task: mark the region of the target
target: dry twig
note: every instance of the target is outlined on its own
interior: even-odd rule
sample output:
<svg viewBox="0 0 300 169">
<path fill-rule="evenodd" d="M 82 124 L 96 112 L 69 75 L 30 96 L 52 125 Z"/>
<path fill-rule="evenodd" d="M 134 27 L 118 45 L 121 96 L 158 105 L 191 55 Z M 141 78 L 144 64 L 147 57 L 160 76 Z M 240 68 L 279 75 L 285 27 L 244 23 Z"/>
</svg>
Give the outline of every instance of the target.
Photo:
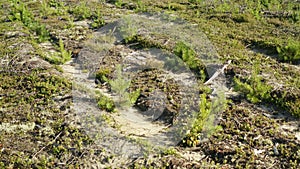
<svg viewBox="0 0 300 169">
<path fill-rule="evenodd" d="M 205 85 L 210 84 L 211 84 L 212 81 L 216 78 L 222 73 L 224 73 L 224 70 L 228 67 L 232 60 L 229 60 L 227 64 L 226 64 L 220 69 L 215 72 L 211 78 L 204 83 Z"/>
<path fill-rule="evenodd" d="M 40 149 L 39 151 L 34 154 L 32 158 L 35 158 L 37 155 L 38 154 L 43 151 L 46 147 L 54 143 L 59 137 L 62 133 L 62 131 L 60 131 L 54 139 L 45 146 Z"/>
</svg>

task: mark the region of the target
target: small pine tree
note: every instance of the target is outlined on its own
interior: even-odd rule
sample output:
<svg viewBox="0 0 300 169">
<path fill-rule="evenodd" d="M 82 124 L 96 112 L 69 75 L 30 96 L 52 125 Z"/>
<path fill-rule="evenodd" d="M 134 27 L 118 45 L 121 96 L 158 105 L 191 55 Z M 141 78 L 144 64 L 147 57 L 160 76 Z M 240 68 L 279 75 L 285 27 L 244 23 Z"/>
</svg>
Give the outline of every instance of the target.
<svg viewBox="0 0 300 169">
<path fill-rule="evenodd" d="M 117 103 L 119 107 L 128 107 L 133 105 L 138 97 L 140 92 L 138 91 L 137 91 L 130 93 L 127 91 L 130 86 L 131 82 L 123 73 L 122 75 L 122 69 L 121 65 L 117 65 L 116 70 L 116 77 L 114 80 L 110 80 L 109 83 L 111 87 L 112 91 L 116 92 L 118 99 Z"/>
</svg>

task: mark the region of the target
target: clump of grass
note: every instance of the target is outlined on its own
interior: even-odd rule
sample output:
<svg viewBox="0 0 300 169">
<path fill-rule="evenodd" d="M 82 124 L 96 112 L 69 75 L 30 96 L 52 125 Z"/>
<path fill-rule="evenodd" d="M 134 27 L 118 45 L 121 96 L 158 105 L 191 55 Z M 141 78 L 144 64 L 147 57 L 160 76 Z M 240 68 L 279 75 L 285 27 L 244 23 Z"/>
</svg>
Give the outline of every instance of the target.
<svg viewBox="0 0 300 169">
<path fill-rule="evenodd" d="M 287 45 L 278 46 L 277 48 L 276 48 L 279 55 L 279 58 L 281 61 L 295 63 L 299 61 L 300 61 L 300 43 L 292 40 L 289 40 L 287 44 Z"/>
</svg>

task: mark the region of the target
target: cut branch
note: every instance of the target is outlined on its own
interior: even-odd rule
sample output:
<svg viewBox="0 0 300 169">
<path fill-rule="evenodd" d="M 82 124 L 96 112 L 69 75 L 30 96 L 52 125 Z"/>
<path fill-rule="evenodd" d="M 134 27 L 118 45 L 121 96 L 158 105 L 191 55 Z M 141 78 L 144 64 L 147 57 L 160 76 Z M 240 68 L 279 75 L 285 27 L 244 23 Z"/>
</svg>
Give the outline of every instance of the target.
<svg viewBox="0 0 300 169">
<path fill-rule="evenodd" d="M 224 70 L 228 67 L 232 60 L 229 60 L 227 64 L 226 64 L 220 69 L 215 72 L 211 78 L 204 83 L 205 85 L 210 84 L 211 84 L 214 79 L 218 77 L 221 73 L 224 73 Z"/>
</svg>

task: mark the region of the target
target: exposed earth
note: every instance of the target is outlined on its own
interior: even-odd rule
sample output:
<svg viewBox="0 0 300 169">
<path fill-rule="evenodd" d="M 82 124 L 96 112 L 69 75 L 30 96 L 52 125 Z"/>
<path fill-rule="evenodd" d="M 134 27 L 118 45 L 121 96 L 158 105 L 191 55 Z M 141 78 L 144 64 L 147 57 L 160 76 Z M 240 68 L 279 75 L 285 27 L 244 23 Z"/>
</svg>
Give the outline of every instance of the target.
<svg viewBox="0 0 300 169">
<path fill-rule="evenodd" d="M 37 1 L 28 1 L 2 0 L 0 14 L 0 168 L 300 168 L 300 31 L 300 1 L 222 1 L 218 2 L 193 0 L 152 2 L 147 0 L 87 1 L 68 0 L 64 1 L 49 0 Z"/>
</svg>

